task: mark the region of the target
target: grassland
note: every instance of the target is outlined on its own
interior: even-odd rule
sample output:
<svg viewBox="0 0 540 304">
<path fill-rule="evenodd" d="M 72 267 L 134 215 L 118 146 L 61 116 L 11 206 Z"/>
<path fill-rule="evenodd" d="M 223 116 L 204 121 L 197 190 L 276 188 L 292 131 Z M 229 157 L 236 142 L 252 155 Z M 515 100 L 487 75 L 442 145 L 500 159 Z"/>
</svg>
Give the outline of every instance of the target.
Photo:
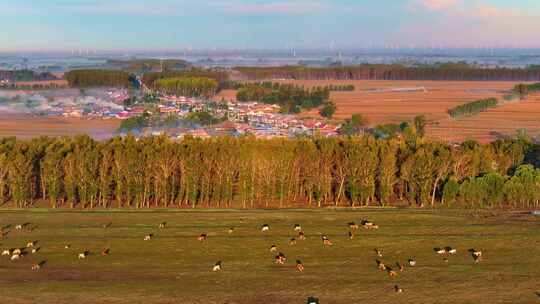
<svg viewBox="0 0 540 304">
<path fill-rule="evenodd" d="M 33 240 L 38 240 L 41 250 L 36 254 L 30 254 L 15 262 L 6 257 L 0 258 L 0 298 L 5 303 L 298 303 L 305 303 L 308 296 L 315 295 L 325 304 L 330 303 L 537 303 L 535 292 L 540 292 L 540 218 L 519 214 L 483 214 L 473 217 L 469 211 L 372 210 L 208 211 L 109 211 L 77 212 L 36 209 L 29 211 L 0 210 L 0 226 L 30 223 L 37 228 L 31 232 L 12 231 L 1 242 L 0 248 L 20 247 Z M 383 250 L 382 261 L 393 266 L 396 261 L 405 263 L 409 257 L 415 257 L 419 265 L 407 268 L 394 279 L 377 270 L 375 247 Z M 352 241 L 347 236 L 349 220 L 358 222 L 367 217 L 381 227 L 375 231 L 360 230 Z M 288 246 L 288 240 L 295 235 L 292 227 L 296 223 L 301 224 L 308 238 L 294 246 Z M 269 249 L 273 243 L 288 257 L 287 265 L 276 265 Z M 458 253 L 446 262 L 432 248 L 450 246 L 458 249 Z M 484 260 L 476 265 L 467 251 L 470 247 L 484 251 Z M 335 245 L 323 248 L 319 233 L 327 234 Z M 223 272 L 213 273 L 211 269 L 217 260 L 223 261 Z M 48 261 L 38 272 L 31 271 L 31 265 L 42 260 Z M 295 269 L 295 259 L 303 260 L 305 270 L 302 274 Z M 86 249 L 92 253 L 84 260 L 78 260 L 76 255 Z M 208 240 L 204 243 L 197 241 L 197 235 L 207 232 Z M 259 227 L 265 222 L 271 226 L 270 232 L 262 233 Z M 396 283 L 405 290 L 401 295 L 392 290 Z M 150 241 L 143 241 L 143 237 L 151 232 L 156 236 Z M 110 256 L 99 255 L 104 248 L 110 248 Z M 165 229 L 160 230 L 156 227 L 163 221 L 168 223 Z M 232 235 L 227 232 L 229 227 L 236 228 Z M 111 222 L 111 227 L 104 229 L 103 224 Z"/>
</svg>

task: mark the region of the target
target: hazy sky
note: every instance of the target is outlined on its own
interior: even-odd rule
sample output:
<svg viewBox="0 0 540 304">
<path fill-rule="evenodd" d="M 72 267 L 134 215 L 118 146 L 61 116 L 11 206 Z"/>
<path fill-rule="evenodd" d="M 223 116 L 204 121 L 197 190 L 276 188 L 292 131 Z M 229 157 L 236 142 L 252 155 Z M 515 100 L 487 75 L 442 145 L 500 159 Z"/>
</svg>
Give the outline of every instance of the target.
<svg viewBox="0 0 540 304">
<path fill-rule="evenodd" d="M 251 48 L 283 48 L 290 46 L 301 48 L 327 47 L 333 42 L 336 47 L 366 47 L 374 45 L 427 46 L 485 46 L 540 47 L 538 32 L 540 28 L 540 0 L 0 0 L 0 50 L 27 49 L 65 49 L 80 48 L 103 49 L 171 49 L 187 47 L 202 48 L 224 47 Z"/>
</svg>

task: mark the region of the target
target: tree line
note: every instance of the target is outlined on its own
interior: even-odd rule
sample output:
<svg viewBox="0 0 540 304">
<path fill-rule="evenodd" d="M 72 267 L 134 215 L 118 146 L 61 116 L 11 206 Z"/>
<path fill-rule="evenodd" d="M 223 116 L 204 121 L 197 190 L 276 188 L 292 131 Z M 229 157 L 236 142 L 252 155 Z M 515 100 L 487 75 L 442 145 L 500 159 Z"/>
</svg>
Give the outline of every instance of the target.
<svg viewBox="0 0 540 304">
<path fill-rule="evenodd" d="M 225 82 L 229 79 L 229 75 L 226 71 L 219 69 L 210 69 L 192 68 L 181 71 L 171 71 L 155 72 L 145 73 L 142 77 L 142 82 L 150 88 L 154 88 L 155 82 L 160 79 L 173 78 L 198 77 L 209 78 L 214 80 L 220 83 Z"/>
<path fill-rule="evenodd" d="M 472 66 L 450 65 L 410 67 L 398 64 L 363 64 L 358 66 L 326 67 L 320 68 L 296 66 L 268 67 L 235 67 L 234 69 L 246 80 L 283 79 L 324 80 L 444 80 L 467 81 L 540 81 L 540 70 L 534 69 L 510 68 L 484 68 Z"/>
<path fill-rule="evenodd" d="M 105 65 L 113 68 L 131 72 L 136 73 L 144 73 L 151 72 L 157 70 L 167 71 L 182 70 L 187 68 L 191 65 L 189 63 L 183 60 L 177 59 L 142 59 L 120 60 L 108 59 Z"/>
<path fill-rule="evenodd" d="M 90 69 L 85 70 L 73 70 L 66 73 L 64 77 L 68 82 L 71 87 L 83 88 L 90 87 L 122 87 L 126 88 L 133 82 L 133 76 L 127 72 L 123 71 Z"/>
<path fill-rule="evenodd" d="M 273 89 L 277 90 L 282 84 L 278 82 L 265 81 L 259 82 L 247 82 L 228 80 L 220 82 L 220 90 L 229 89 L 234 90 L 238 90 L 243 88 L 251 84 L 255 84 L 266 88 Z M 333 91 L 354 91 L 356 86 L 352 84 L 340 85 L 330 84 L 332 85 L 321 86 L 317 86 L 313 87 L 313 90 L 324 90 L 332 92 Z M 305 86 L 298 86 L 303 88 Z"/>
<path fill-rule="evenodd" d="M 262 102 L 268 104 L 276 104 L 281 106 L 281 111 L 284 113 L 298 113 L 302 110 L 308 110 L 320 107 L 322 105 L 328 103 L 330 94 L 328 90 L 323 88 L 317 87 L 310 90 L 304 88 L 304 87 L 291 84 L 285 84 L 267 82 L 263 83 L 252 83 L 243 85 L 237 92 L 237 100 L 242 102 L 253 101 Z"/>
<path fill-rule="evenodd" d="M 218 89 L 218 82 L 213 79 L 205 77 L 181 77 L 179 78 L 168 78 L 158 79 L 154 84 L 154 89 L 163 93 L 179 96 L 194 97 L 204 97 L 208 98 L 215 95 Z"/>
<path fill-rule="evenodd" d="M 30 70 L 0 70 L 0 80 L 9 80 L 13 82 L 25 82 L 40 81 L 55 80 L 59 79 L 50 72 L 37 72 Z"/>
<path fill-rule="evenodd" d="M 355 86 L 351 84 L 347 85 L 329 85 L 324 87 L 323 89 L 333 92 L 346 91 L 353 91 L 355 90 Z"/>
<path fill-rule="evenodd" d="M 449 115 L 453 118 L 458 118 L 463 116 L 467 116 L 474 115 L 487 110 L 498 105 L 498 102 L 496 98 L 488 98 L 486 99 L 478 100 L 457 106 L 448 110 Z"/>
<path fill-rule="evenodd" d="M 520 83 L 522 84 L 518 84 L 513 88 L 513 92 L 519 94 L 521 98 L 526 98 L 530 92 L 536 92 L 540 91 L 540 83 L 526 84 Z"/>
<path fill-rule="evenodd" d="M 44 81 L 44 83 L 18 83 L 0 84 L 0 88 L 2 89 L 17 90 L 44 90 L 57 89 L 66 88 L 68 84 L 54 82 L 52 81 Z"/>
<path fill-rule="evenodd" d="M 357 206 L 386 206 L 407 204 L 411 206 L 446 206 L 531 208 L 538 207 L 540 171 L 530 166 L 521 166 L 534 148 L 529 142 L 522 140 L 501 140 L 485 145 L 469 142 L 454 146 L 416 136 L 400 139 L 383 140 L 370 136 L 263 140 L 249 136 L 236 138 L 222 137 L 203 139 L 187 137 L 181 141 L 173 141 L 165 137 L 136 138 L 129 135 L 99 142 L 85 136 L 52 139 L 44 137 L 26 141 L 13 138 L 0 139 L 0 204 L 8 203 L 23 208 L 35 206 L 38 201 L 48 202 L 50 207 L 105 208 L 142 208 L 161 207 L 200 208 L 204 207 L 227 208 Z"/>
</svg>

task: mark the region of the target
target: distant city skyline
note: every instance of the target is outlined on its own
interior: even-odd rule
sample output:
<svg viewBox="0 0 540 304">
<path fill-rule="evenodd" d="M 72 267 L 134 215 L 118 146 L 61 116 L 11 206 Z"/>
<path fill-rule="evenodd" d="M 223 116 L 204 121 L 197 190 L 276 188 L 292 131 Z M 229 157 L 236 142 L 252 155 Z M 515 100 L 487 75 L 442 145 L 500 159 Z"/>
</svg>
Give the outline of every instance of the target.
<svg viewBox="0 0 540 304">
<path fill-rule="evenodd" d="M 540 27 L 540 1 L 534 0 L 342 0 L 119 0 L 110 1 L 85 0 L 3 0 L 0 4 L 0 51 L 27 50 L 119 50 L 128 49 L 147 50 L 204 49 L 283 49 L 287 48 L 308 49 L 324 48 L 349 49 L 380 47 L 422 48 L 427 47 L 494 47 L 529 48 L 540 47 L 535 33 Z"/>
</svg>

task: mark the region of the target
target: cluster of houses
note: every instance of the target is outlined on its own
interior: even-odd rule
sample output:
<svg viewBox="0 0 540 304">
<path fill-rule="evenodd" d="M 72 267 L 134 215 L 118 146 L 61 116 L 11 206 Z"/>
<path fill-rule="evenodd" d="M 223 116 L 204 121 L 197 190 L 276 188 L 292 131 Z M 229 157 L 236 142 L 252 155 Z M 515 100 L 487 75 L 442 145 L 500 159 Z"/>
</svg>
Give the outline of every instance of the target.
<svg viewBox="0 0 540 304">
<path fill-rule="evenodd" d="M 158 135 L 165 134 L 174 138 L 181 138 L 187 135 L 204 138 L 223 135 L 237 136 L 251 134 L 260 138 L 287 137 L 293 137 L 301 135 L 337 136 L 340 126 L 328 124 L 322 121 L 314 120 L 301 120 L 297 115 L 283 114 L 279 113 L 280 106 L 253 102 L 239 102 L 229 101 L 209 102 L 202 99 L 170 96 L 163 96 L 157 108 L 161 115 L 175 114 L 181 118 L 192 112 L 208 112 L 217 118 L 224 119 L 222 123 L 205 127 L 185 128 L 185 127 L 142 130 L 144 135 Z M 137 107 L 130 109 L 135 112 L 140 111 Z"/>
<path fill-rule="evenodd" d="M 158 97 L 158 102 L 149 108 L 147 104 L 136 104 L 129 106 L 125 106 L 124 101 L 130 98 L 127 89 L 112 89 L 100 91 L 89 90 L 81 94 L 73 90 L 55 91 L 52 95 L 47 92 L 39 93 L 32 91 L 24 91 L 10 92 L 13 97 L 24 96 L 30 102 L 18 103 L 33 105 L 27 109 L 28 113 L 50 116 L 61 116 L 71 118 L 77 118 L 118 119 L 123 120 L 139 116 L 146 112 L 164 118 L 169 115 L 174 115 L 181 119 L 194 112 L 207 112 L 222 123 L 208 126 L 201 126 L 194 124 L 184 124 L 180 127 L 170 128 L 149 128 L 141 131 L 143 135 L 156 135 L 164 133 L 173 138 L 181 138 L 187 135 L 202 138 L 223 135 L 238 136 L 248 134 L 263 138 L 282 137 L 294 137 L 300 135 L 310 135 L 333 136 L 338 134 L 339 126 L 328 124 L 322 121 L 300 119 L 297 115 L 284 114 L 280 113 L 280 106 L 254 102 L 240 102 L 229 100 L 214 101 L 190 97 L 162 95 Z"/>
<path fill-rule="evenodd" d="M 215 136 L 233 136 L 252 135 L 258 138 L 269 138 L 284 137 L 289 138 L 301 135 L 318 135 L 327 137 L 332 136 L 337 136 L 339 131 L 339 126 L 331 125 L 313 121 L 301 122 L 296 123 L 290 127 L 269 125 L 264 124 L 254 125 L 247 123 L 243 123 L 227 121 L 215 125 L 204 127 L 186 128 L 188 127 L 164 128 L 157 129 L 153 128 L 149 128 L 142 130 L 141 135 L 146 136 L 154 135 L 152 136 L 166 135 L 175 139 L 181 139 L 186 136 L 202 138 L 209 138 Z"/>
<path fill-rule="evenodd" d="M 127 90 L 108 90 L 104 96 L 81 96 L 73 98 L 73 102 L 56 102 L 54 107 L 50 110 L 46 111 L 48 115 L 57 115 L 74 118 L 101 118 L 105 119 L 116 118 L 123 118 L 127 116 L 132 117 L 136 115 L 136 113 L 130 113 L 124 109 L 123 103 L 125 99 L 129 98 Z"/>
</svg>

